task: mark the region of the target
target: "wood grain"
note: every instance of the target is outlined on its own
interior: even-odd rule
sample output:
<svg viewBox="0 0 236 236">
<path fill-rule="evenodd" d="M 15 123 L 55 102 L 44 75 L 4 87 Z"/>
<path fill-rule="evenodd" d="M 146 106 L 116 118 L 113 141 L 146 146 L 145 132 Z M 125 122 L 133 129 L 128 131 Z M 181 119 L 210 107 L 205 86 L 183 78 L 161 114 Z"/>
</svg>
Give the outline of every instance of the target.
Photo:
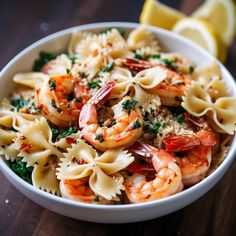
<svg viewBox="0 0 236 236">
<path fill-rule="evenodd" d="M 220 182 L 209 192 L 199 200 L 187 207 L 174 213 L 164 217 L 148 221 L 137 223 L 117 225 L 113 224 L 97 224 L 71 219 L 57 214 L 47 210 L 29 200 L 12 186 L 0 172 L 1 183 L 0 192 L 0 236 L 11 235 L 58 235 L 86 235 L 90 236 L 97 235 L 103 236 L 108 235 L 124 235 L 128 234 L 137 236 L 166 235 L 200 236 L 201 235 L 236 235 L 236 203 L 235 199 L 236 193 L 235 175 L 236 171 L 236 163 L 234 163 L 230 169 Z M 23 1 L 11 0 L 1 0 L 0 5 L 0 50 L 1 54 L 0 61 L 0 68 L 2 68 L 10 59 L 24 48 L 39 39 L 49 34 L 69 27 L 93 22 L 110 21 L 127 21 L 138 22 L 140 12 L 143 4 L 142 0 L 131 1 L 119 0 L 72 0 L 68 1 L 56 0 L 47 0 L 35 1 L 27 0 Z M 173 7 L 177 8 L 188 14 L 203 2 L 202 0 L 191 1 L 187 0 L 178 1 L 172 0 L 161 1 Z M 233 75 L 236 75 L 236 43 L 230 48 L 228 59 L 226 65 Z"/>
</svg>

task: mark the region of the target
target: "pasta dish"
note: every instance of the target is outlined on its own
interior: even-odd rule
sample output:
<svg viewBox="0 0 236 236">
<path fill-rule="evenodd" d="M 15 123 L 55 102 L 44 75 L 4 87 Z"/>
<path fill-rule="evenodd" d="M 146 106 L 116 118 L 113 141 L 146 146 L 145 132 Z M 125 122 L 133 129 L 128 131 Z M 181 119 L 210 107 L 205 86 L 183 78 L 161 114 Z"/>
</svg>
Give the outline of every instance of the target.
<svg viewBox="0 0 236 236">
<path fill-rule="evenodd" d="M 0 153 L 13 171 L 23 179 L 37 188 L 52 194 L 77 201 L 96 204 L 117 204 L 140 203 L 164 198 L 185 190 L 201 181 L 216 169 L 225 158 L 229 149 L 232 137 L 236 129 L 236 98 L 232 96 L 221 75 L 220 70 L 215 60 L 203 65 L 196 65 L 182 55 L 176 52 L 165 52 L 155 35 L 143 26 L 129 32 L 121 28 L 112 28 L 96 33 L 82 31 L 73 33 L 68 46 L 68 51 L 57 55 L 46 52 L 41 52 L 31 72 L 20 72 L 14 76 L 15 87 L 9 97 L 2 100 L 0 104 Z"/>
</svg>

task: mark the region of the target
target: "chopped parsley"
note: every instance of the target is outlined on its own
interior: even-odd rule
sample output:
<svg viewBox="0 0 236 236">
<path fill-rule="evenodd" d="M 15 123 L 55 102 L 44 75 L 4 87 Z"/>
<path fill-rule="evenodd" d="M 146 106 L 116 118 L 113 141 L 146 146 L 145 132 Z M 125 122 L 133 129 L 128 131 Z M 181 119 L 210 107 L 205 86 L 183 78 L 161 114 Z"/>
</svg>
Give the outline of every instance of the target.
<svg viewBox="0 0 236 236">
<path fill-rule="evenodd" d="M 192 73 L 194 72 L 195 68 L 193 66 L 189 66 L 189 72 Z"/>
<path fill-rule="evenodd" d="M 98 134 L 95 138 L 95 140 L 99 140 L 100 142 L 104 142 L 105 141 L 102 134 Z"/>
<path fill-rule="evenodd" d="M 172 114 L 173 112 L 174 116 L 179 116 L 177 115 L 182 114 L 186 112 L 186 111 L 183 107 L 179 106 L 181 107 L 174 106 L 171 106 L 167 108 L 171 111 Z"/>
<path fill-rule="evenodd" d="M 56 82 L 57 81 L 50 79 L 48 83 L 49 83 L 49 86 L 50 90 L 55 90 L 56 86 Z"/>
<path fill-rule="evenodd" d="M 89 77 L 87 76 L 89 75 L 84 72 L 79 72 L 80 77 L 85 78 Z"/>
<path fill-rule="evenodd" d="M 71 70 L 67 68 L 66 71 L 67 74 L 70 74 L 71 72 Z"/>
<path fill-rule="evenodd" d="M 104 119 L 100 119 L 98 122 L 101 127 L 105 126 L 104 125 L 105 120 Z"/>
<path fill-rule="evenodd" d="M 102 72 L 110 72 L 113 68 L 115 64 L 116 63 L 112 62 L 109 64 L 104 68 L 103 68 Z"/>
<path fill-rule="evenodd" d="M 185 85 L 185 82 L 176 82 L 174 85 L 178 86 L 181 85 Z"/>
<path fill-rule="evenodd" d="M 42 52 L 40 52 L 39 57 L 39 58 L 35 60 L 33 67 L 33 71 L 41 71 L 42 67 L 50 61 L 55 59 L 56 57 L 56 56 L 50 53 Z"/>
<path fill-rule="evenodd" d="M 57 107 L 54 99 L 52 99 L 51 102 L 52 107 L 53 107 L 58 111 L 56 112 L 61 112 L 61 109 Z"/>
<path fill-rule="evenodd" d="M 96 194 L 93 200 L 93 201 L 98 202 L 99 202 L 99 196 L 97 195 Z"/>
<path fill-rule="evenodd" d="M 155 54 L 151 56 L 153 59 L 160 59 L 161 58 L 161 54 L 157 53 L 159 54 Z"/>
<path fill-rule="evenodd" d="M 142 126 L 140 122 L 137 120 L 133 122 L 132 126 L 132 130 L 139 128 Z"/>
<path fill-rule="evenodd" d="M 21 178 L 25 181 L 29 183 L 30 184 L 32 184 L 32 180 L 31 177 L 33 169 L 33 167 L 26 167 L 26 162 L 22 162 L 23 157 L 21 157 L 17 158 L 14 162 L 8 161 L 9 166 L 13 171 L 15 173 Z"/>
<path fill-rule="evenodd" d="M 142 60 L 145 60 L 146 58 L 136 52 L 134 54 L 134 58 Z"/>
<path fill-rule="evenodd" d="M 108 125 L 109 128 L 115 125 L 116 125 L 117 122 L 114 120 Z"/>
<path fill-rule="evenodd" d="M 159 131 L 162 125 L 160 125 L 162 124 L 158 122 L 154 124 L 149 126 L 149 129 L 152 133 L 157 134 Z"/>
<path fill-rule="evenodd" d="M 131 110 L 134 110 L 137 103 L 137 102 L 138 101 L 133 98 L 125 100 L 122 104 L 122 108 L 128 112 L 129 114 Z"/>
<path fill-rule="evenodd" d="M 93 89 L 97 87 L 100 87 L 99 83 L 102 81 L 98 81 L 96 82 L 89 82 L 88 85 L 90 89 Z"/>
<path fill-rule="evenodd" d="M 76 128 L 74 127 L 70 127 L 68 128 L 64 131 L 64 132 L 59 134 L 58 137 L 60 139 L 64 138 L 72 134 L 77 132 Z"/>
<path fill-rule="evenodd" d="M 165 58 L 161 60 L 164 62 L 163 63 L 168 67 L 172 67 L 173 61 L 170 60 L 166 58 Z"/>
<path fill-rule="evenodd" d="M 25 100 L 21 98 L 16 98 L 18 99 L 14 99 L 11 101 L 11 105 L 15 107 L 17 111 L 18 112 L 20 112 L 18 111 L 26 105 L 26 101 Z"/>
<path fill-rule="evenodd" d="M 68 55 L 68 57 L 71 61 L 72 65 L 74 65 L 77 58 L 75 57 L 77 56 L 72 55 Z"/>
<path fill-rule="evenodd" d="M 179 114 L 176 118 L 177 122 L 180 124 L 181 124 L 185 122 L 185 118 L 184 118 L 183 114 Z"/>
</svg>

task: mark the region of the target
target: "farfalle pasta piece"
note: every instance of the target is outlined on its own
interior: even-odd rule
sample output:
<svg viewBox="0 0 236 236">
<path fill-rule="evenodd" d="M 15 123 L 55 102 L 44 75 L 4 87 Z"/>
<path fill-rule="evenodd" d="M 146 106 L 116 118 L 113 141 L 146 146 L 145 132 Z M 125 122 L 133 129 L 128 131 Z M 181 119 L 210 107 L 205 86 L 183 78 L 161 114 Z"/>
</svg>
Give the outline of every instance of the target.
<svg viewBox="0 0 236 236">
<path fill-rule="evenodd" d="M 72 144 L 77 142 L 78 139 L 79 141 L 82 137 L 82 135 L 81 131 L 77 131 L 77 132 L 70 135 L 64 138 L 63 138 L 53 144 L 57 147 L 60 148 L 66 152 L 67 149 L 72 147 L 71 146 Z"/>
<path fill-rule="evenodd" d="M 109 150 L 105 152 L 100 156 L 98 154 L 95 149 L 90 146 L 81 140 L 77 144 L 73 144 L 71 149 L 68 149 L 68 153 L 65 153 L 65 158 L 62 158 L 58 169 L 57 175 L 58 179 L 62 180 L 69 179 L 78 179 L 86 177 L 89 177 L 89 185 L 93 192 L 103 197 L 108 200 L 111 200 L 116 197 L 117 194 L 121 194 L 121 190 L 123 189 L 123 176 L 117 176 L 116 173 L 125 168 L 135 159 L 127 151 L 123 151 L 119 149 L 115 150 Z"/>
<path fill-rule="evenodd" d="M 46 165 L 42 166 L 43 165 L 35 165 L 32 174 L 32 180 L 33 186 L 34 186 L 45 191 L 59 196 L 60 195 L 59 182 L 56 176 L 56 168 L 58 164 L 58 162 L 57 158 L 51 158 Z"/>
<path fill-rule="evenodd" d="M 111 80 L 116 81 L 116 85 L 112 92 L 111 98 L 124 97 L 130 90 L 134 90 L 132 96 L 138 101 L 140 105 L 144 106 L 148 109 L 150 108 L 149 103 L 152 107 L 155 106 L 160 106 L 160 100 L 158 95 L 149 94 L 145 91 L 147 91 L 154 88 L 165 79 L 167 78 L 167 73 L 165 69 L 160 67 L 154 67 L 149 69 L 143 70 L 137 74 L 133 77 L 129 70 L 123 68 L 117 67 L 112 71 L 110 76 Z"/>
<path fill-rule="evenodd" d="M 129 54 L 128 47 L 126 42 L 120 34 L 116 28 L 109 30 L 108 32 L 96 35 L 95 34 L 85 38 L 77 45 L 77 49 L 76 54 L 78 58 L 78 66 L 76 64 L 77 70 L 88 73 L 88 78 L 94 77 L 96 73 L 108 65 L 112 63 L 117 58 L 124 57 Z"/>
<path fill-rule="evenodd" d="M 208 91 L 211 96 L 213 100 L 216 100 L 217 98 L 229 96 L 229 91 L 225 84 L 223 80 L 221 80 L 221 74 L 220 69 L 216 61 L 212 61 L 207 63 L 200 67 L 196 68 L 191 77 Z"/>
<path fill-rule="evenodd" d="M 154 34 L 148 30 L 143 26 L 140 27 L 132 31 L 129 35 L 127 42 L 129 46 L 130 50 L 135 50 L 139 49 L 143 47 L 149 47 L 158 51 L 160 49 L 157 41 L 155 38 Z"/>
<path fill-rule="evenodd" d="M 87 32 L 80 32 L 74 31 L 72 34 L 69 44 L 68 49 L 69 54 L 71 55 L 78 54 L 78 46 L 81 42 L 83 40 L 87 38 L 92 36 L 94 34 Z"/>
<path fill-rule="evenodd" d="M 19 146 L 20 151 L 19 156 L 23 157 L 22 161 L 26 162 L 27 166 L 33 166 L 36 164 L 44 166 L 52 156 L 56 156 L 58 159 L 63 157 L 63 154 L 55 147 L 51 141 L 52 133 L 50 128 L 45 118 L 41 117 L 40 119 L 33 122 L 28 125 L 23 126 L 19 128 L 19 133 L 16 142 Z"/>
<path fill-rule="evenodd" d="M 236 118 L 235 114 L 236 106 L 236 97 L 224 97 L 218 98 L 214 103 L 212 100 L 210 94 L 197 83 L 196 82 L 189 86 L 186 90 L 183 99 L 182 106 L 191 114 L 198 117 L 205 115 L 210 118 L 215 125 L 215 129 L 219 132 L 227 133 L 233 135 L 236 128 Z"/>
<path fill-rule="evenodd" d="M 48 75 L 45 74 L 41 72 L 28 72 L 26 73 L 20 73 L 16 74 L 13 78 L 14 82 L 22 85 L 27 86 L 33 89 L 34 89 L 40 85 L 43 81 L 48 79 Z"/>
<path fill-rule="evenodd" d="M 19 130 L 19 128 L 23 126 L 28 125 L 32 122 L 39 118 L 39 116 L 25 113 L 15 112 L 5 109 L 0 109 L 0 125 L 5 127 L 8 128 L 13 128 L 17 130 Z"/>
<path fill-rule="evenodd" d="M 68 57 L 68 56 L 64 54 L 60 54 L 62 55 L 57 56 L 57 58 L 48 62 L 48 63 L 43 66 L 42 71 L 43 72 L 51 76 L 55 76 L 67 74 L 67 71 L 72 69 L 72 62 Z"/>
</svg>

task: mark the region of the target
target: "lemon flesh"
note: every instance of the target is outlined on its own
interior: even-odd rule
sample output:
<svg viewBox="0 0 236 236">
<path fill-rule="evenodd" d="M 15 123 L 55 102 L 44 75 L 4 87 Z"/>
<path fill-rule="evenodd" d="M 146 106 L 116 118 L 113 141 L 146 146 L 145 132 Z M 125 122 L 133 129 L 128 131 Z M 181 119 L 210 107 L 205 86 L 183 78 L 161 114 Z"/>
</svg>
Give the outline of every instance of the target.
<svg viewBox="0 0 236 236">
<path fill-rule="evenodd" d="M 159 2 L 154 0 L 146 0 L 143 7 L 140 17 L 140 23 L 145 24 L 147 24 L 151 25 L 170 30 L 176 22 L 185 17 L 187 17 L 185 15 L 178 11 Z"/>
<path fill-rule="evenodd" d="M 192 15 L 194 17 L 199 18 L 211 23 L 215 28 L 219 35 L 222 39 L 225 44 L 228 45 L 232 44 L 236 31 L 236 12 L 235 3 L 231 0 L 207 0 L 204 4 L 197 9 Z"/>
<path fill-rule="evenodd" d="M 191 40 L 199 45 L 205 49 L 209 52 L 214 56 L 223 62 L 225 61 L 226 55 L 226 48 L 220 37 L 218 35 L 213 26 L 209 23 L 203 20 L 191 18 L 186 18 L 177 22 L 175 26 L 173 27 L 173 31 Z"/>
</svg>

